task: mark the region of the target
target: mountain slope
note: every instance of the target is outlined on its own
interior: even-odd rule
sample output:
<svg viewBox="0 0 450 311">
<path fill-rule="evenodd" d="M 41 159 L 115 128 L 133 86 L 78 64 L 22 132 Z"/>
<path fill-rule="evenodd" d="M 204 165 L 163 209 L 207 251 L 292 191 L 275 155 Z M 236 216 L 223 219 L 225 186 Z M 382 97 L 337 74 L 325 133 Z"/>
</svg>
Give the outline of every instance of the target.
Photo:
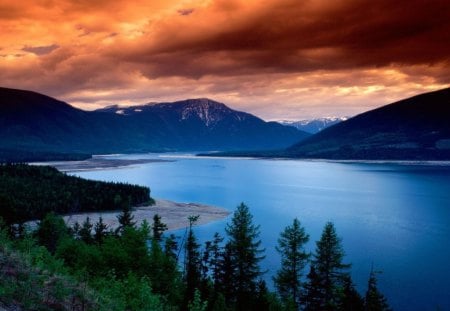
<svg viewBox="0 0 450 311">
<path fill-rule="evenodd" d="M 361 114 L 346 121 L 330 127 L 307 139 L 294 145 L 286 150 L 284 155 L 291 157 L 315 158 L 350 159 L 450 159 L 450 88 L 445 89 L 416 96 Z"/>
<path fill-rule="evenodd" d="M 196 99 L 177 102 L 138 106 L 127 108 L 111 107 L 91 112 L 80 110 L 65 103 L 44 95 L 29 91 L 0 88 L 0 151 L 5 149 L 9 155 L 14 149 L 22 152 L 29 151 L 99 153 L 202 150 L 259 149 L 284 148 L 307 136 L 307 134 L 290 127 L 284 127 L 279 124 L 264 121 L 249 114 L 232 110 L 223 104 L 206 99 Z"/>
<path fill-rule="evenodd" d="M 110 152 L 125 148 L 128 144 L 126 133 L 122 130 L 124 126 L 118 116 L 108 116 L 100 115 L 74 108 L 66 103 L 38 93 L 22 90 L 0 88 L 0 148 L 4 150 L 37 151 L 64 152 Z"/>
<path fill-rule="evenodd" d="M 129 123 L 137 125 L 142 129 L 146 129 L 148 120 L 157 118 L 164 129 L 165 141 L 166 147 L 179 150 L 231 150 L 242 149 L 247 150 L 281 148 L 285 147 L 300 139 L 306 138 L 309 134 L 291 127 L 286 127 L 274 122 L 266 122 L 250 114 L 234 110 L 221 103 L 203 98 L 199 99 L 192 99 L 170 103 L 149 104 L 124 108 L 114 106 L 96 111 L 119 115 Z"/>
<path fill-rule="evenodd" d="M 44 150 L 57 148 L 64 149 L 76 149 L 82 145 L 86 145 L 86 140 L 92 139 L 92 137 L 85 137 L 82 143 L 80 139 L 80 133 L 87 132 L 89 128 L 88 115 L 86 112 L 76 109 L 67 104 L 44 95 L 29 91 L 25 91 L 12 89 L 0 88 L 0 147 L 5 147 L 30 150 L 39 149 L 44 149 Z"/>
</svg>

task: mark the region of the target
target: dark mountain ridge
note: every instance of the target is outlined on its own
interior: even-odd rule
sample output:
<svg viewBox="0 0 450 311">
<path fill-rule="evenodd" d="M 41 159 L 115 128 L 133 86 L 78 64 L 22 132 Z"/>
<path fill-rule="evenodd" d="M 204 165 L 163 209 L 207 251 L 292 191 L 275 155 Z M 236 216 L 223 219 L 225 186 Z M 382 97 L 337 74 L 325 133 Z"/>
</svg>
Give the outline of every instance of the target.
<svg viewBox="0 0 450 311">
<path fill-rule="evenodd" d="M 283 152 L 284 156 L 293 157 L 312 158 L 347 159 L 410 159 L 414 160 L 429 159 L 450 159 L 450 88 L 419 95 L 372 110 L 330 127 L 290 147 Z"/>
<path fill-rule="evenodd" d="M 272 122 L 266 122 L 250 114 L 233 110 L 223 104 L 207 99 L 193 99 L 171 103 L 150 104 L 123 108 L 113 106 L 95 111 L 84 111 L 47 96 L 29 91 L 0 88 L 0 149 L 8 150 L 94 153 L 167 151 L 267 149 L 285 147 L 308 136 L 307 133 Z"/>
</svg>

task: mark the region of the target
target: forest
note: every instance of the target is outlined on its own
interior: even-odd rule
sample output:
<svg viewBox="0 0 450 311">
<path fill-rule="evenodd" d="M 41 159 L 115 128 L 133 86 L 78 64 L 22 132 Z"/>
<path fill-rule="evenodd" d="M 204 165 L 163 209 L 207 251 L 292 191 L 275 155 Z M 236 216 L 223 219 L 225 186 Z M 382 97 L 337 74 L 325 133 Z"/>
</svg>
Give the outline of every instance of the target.
<svg viewBox="0 0 450 311">
<path fill-rule="evenodd" d="M 81 212 L 111 210 L 120 210 L 127 205 L 135 206 L 143 204 L 150 204 L 154 201 L 150 198 L 150 188 L 120 183 L 93 181 L 67 175 L 50 166 L 38 166 L 23 164 L 0 164 L 0 215 L 7 225 L 22 224 L 29 220 L 41 219 L 48 213 L 65 214 Z"/>
<path fill-rule="evenodd" d="M 189 216 L 189 225 L 183 238 L 165 232 L 167 228 L 158 215 L 154 216 L 152 223 L 145 222 L 136 227 L 131 209 L 126 204 L 118 217 L 120 227 L 113 231 L 104 224 L 101 218 L 94 225 L 88 218 L 82 223 L 68 228 L 60 216 L 50 213 L 45 216 L 34 231 L 26 230 L 13 235 L 3 222 L 0 236 L 0 307 L 33 310 L 183 310 L 202 311 L 215 310 L 390 310 L 387 301 L 377 286 L 377 271 L 368 271 L 367 291 L 361 297 L 351 279 L 351 265 L 344 261 L 345 254 L 334 224 L 327 222 L 312 254 L 304 250 L 309 236 L 297 218 L 281 232 L 276 250 L 281 256 L 280 268 L 273 277 L 275 291 L 271 291 L 263 278 L 266 271 L 261 270 L 260 263 L 266 252 L 259 237 L 259 226 L 253 223 L 253 217 L 244 203 L 238 206 L 226 227 L 225 236 L 216 233 L 201 246 L 195 234 L 195 226 L 198 216 Z"/>
</svg>

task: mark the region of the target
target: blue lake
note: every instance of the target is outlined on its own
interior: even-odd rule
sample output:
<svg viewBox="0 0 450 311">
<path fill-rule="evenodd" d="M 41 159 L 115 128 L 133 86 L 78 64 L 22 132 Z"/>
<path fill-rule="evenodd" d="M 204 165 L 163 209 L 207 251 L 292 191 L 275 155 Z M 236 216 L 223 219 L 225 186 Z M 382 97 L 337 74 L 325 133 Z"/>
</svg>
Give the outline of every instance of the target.
<svg viewBox="0 0 450 311">
<path fill-rule="evenodd" d="M 261 239 L 266 250 L 266 258 L 262 264 L 263 268 L 268 270 L 264 278 L 272 285 L 271 276 L 279 267 L 279 257 L 274 248 L 280 232 L 297 216 L 310 235 L 309 249 L 313 250 L 325 223 L 330 220 L 335 223 L 338 234 L 342 237 L 347 263 L 352 263 L 352 276 L 360 292 L 364 294 L 372 263 L 376 270 L 384 271 L 379 276 L 379 286 L 395 310 L 439 310 L 450 310 L 450 166 L 364 163 L 345 163 L 291 160 L 264 160 L 185 157 L 178 155 L 124 155 L 113 157 L 132 159 L 153 158 L 170 159 L 174 162 L 151 163 L 116 169 L 76 172 L 76 175 L 97 180 L 118 181 L 149 186 L 154 197 L 183 202 L 196 202 L 214 205 L 233 210 L 240 202 L 244 202 L 250 207 L 255 223 L 261 226 Z M 215 231 L 223 233 L 227 219 L 220 221 L 197 227 L 196 234 L 203 241 L 211 239 Z"/>
</svg>

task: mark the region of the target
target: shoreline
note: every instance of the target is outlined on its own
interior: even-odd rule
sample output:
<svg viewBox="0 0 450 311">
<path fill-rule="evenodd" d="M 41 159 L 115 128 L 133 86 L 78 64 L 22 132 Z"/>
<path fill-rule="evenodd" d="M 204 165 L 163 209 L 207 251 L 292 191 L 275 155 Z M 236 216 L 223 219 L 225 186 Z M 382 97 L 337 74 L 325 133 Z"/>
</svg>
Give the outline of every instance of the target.
<svg viewBox="0 0 450 311">
<path fill-rule="evenodd" d="M 156 213 L 161 217 L 161 221 L 167 225 L 169 231 L 185 228 L 189 226 L 188 216 L 195 215 L 201 215 L 195 225 L 201 225 L 224 219 L 230 215 L 231 211 L 215 206 L 196 203 L 183 203 L 162 199 L 155 199 L 155 204 L 153 205 L 134 207 L 132 212 L 137 226 L 141 224 L 145 218 L 151 226 L 153 221 L 153 217 Z M 77 221 L 81 225 L 88 216 L 92 224 L 96 223 L 101 215 L 103 222 L 108 226 L 108 230 L 112 229 L 115 230 L 118 226 L 117 216 L 122 211 L 103 211 L 99 212 L 90 212 L 67 215 L 62 216 L 68 226 L 73 226 Z"/>
<path fill-rule="evenodd" d="M 61 161 L 39 162 L 30 162 L 29 164 L 38 166 L 42 165 L 46 165 L 54 167 L 62 172 L 77 172 L 90 171 L 101 170 L 116 169 L 134 166 L 143 164 L 154 163 L 163 163 L 174 162 L 174 160 L 160 159 L 106 159 L 103 157 L 98 157 L 94 156 L 93 158 L 85 160 L 79 161 Z"/>
</svg>

